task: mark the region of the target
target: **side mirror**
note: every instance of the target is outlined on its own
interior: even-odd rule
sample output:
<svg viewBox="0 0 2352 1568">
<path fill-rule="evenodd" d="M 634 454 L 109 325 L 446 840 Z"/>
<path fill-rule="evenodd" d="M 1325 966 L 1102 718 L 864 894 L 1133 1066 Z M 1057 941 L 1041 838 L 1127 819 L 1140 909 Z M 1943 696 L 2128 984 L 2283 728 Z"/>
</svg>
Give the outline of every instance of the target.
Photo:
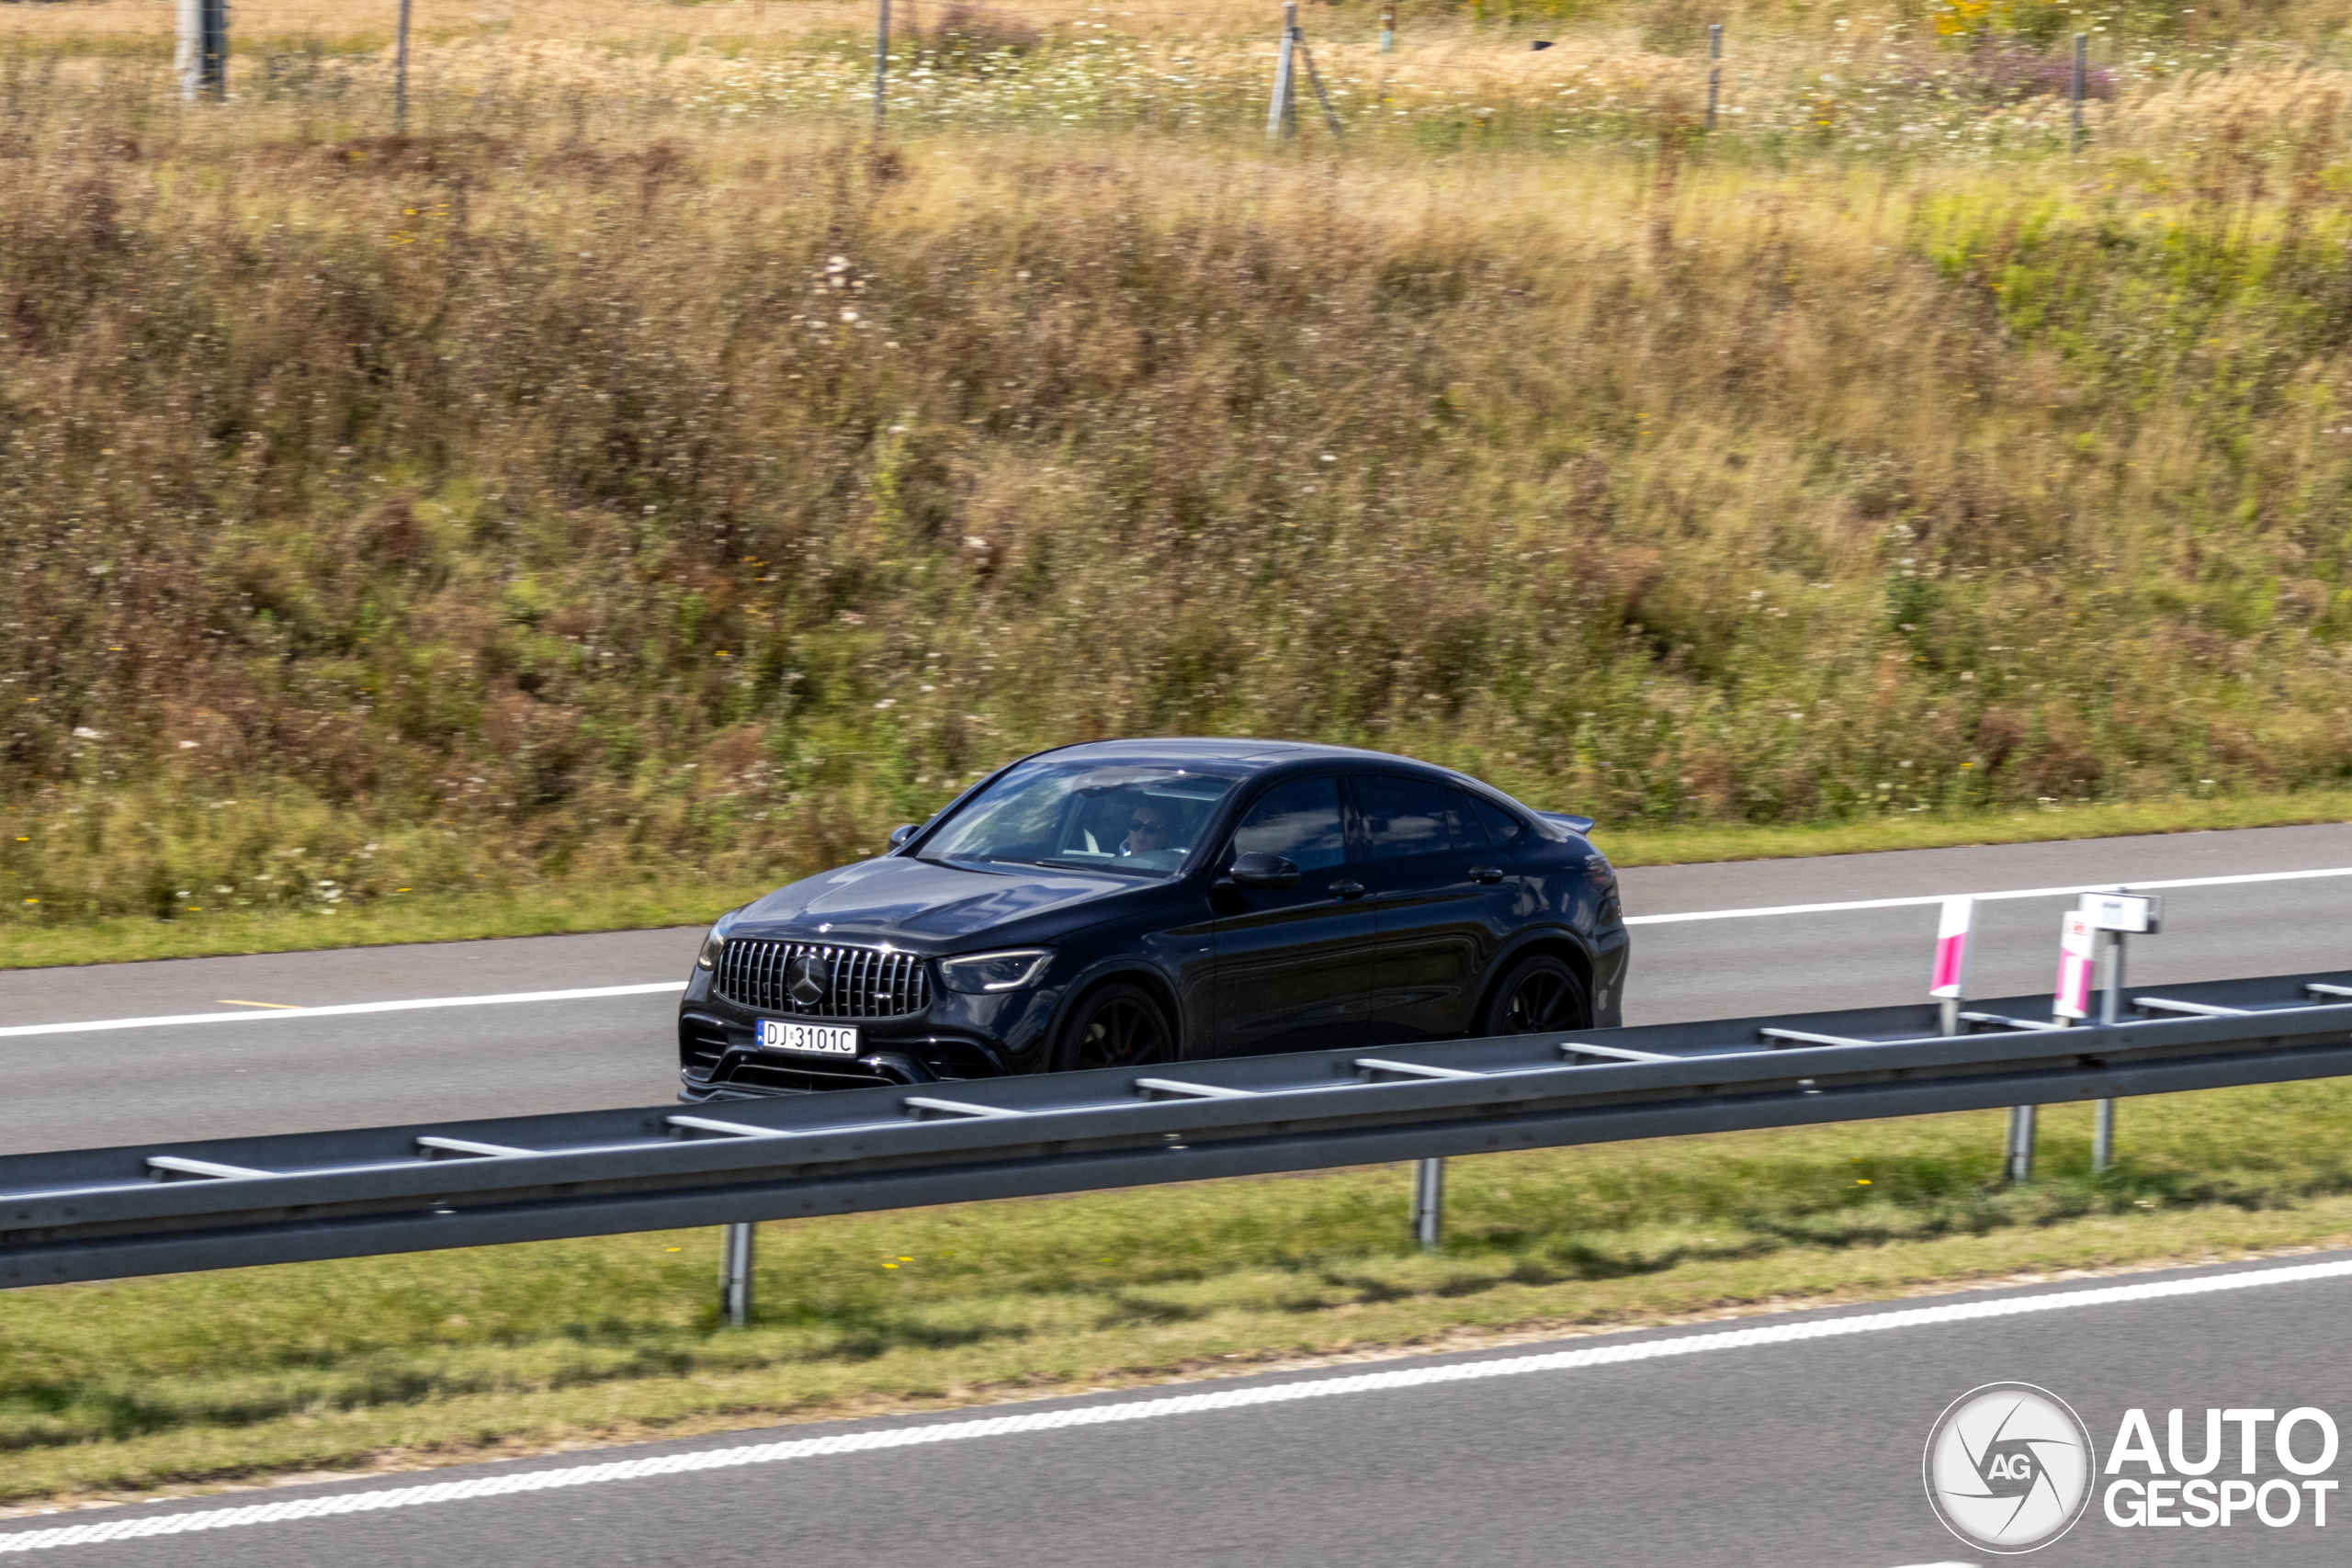
<svg viewBox="0 0 2352 1568">
<path fill-rule="evenodd" d="M 1229 874 L 1233 884 L 1244 888 L 1283 890 L 1294 888 L 1300 883 L 1301 872 L 1295 864 L 1283 857 L 1261 852 L 1243 854 L 1235 861 Z"/>
<path fill-rule="evenodd" d="M 919 825 L 910 823 L 900 825 L 893 829 L 888 835 L 888 842 L 889 847 L 894 850 L 901 846 L 912 838 L 919 830 Z"/>
</svg>

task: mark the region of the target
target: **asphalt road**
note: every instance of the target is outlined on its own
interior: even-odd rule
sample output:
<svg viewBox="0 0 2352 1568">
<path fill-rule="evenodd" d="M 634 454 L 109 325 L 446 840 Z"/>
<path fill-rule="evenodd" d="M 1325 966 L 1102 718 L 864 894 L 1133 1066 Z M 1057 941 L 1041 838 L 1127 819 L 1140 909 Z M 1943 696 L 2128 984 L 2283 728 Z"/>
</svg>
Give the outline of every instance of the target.
<svg viewBox="0 0 2352 1568">
<path fill-rule="evenodd" d="M 0 1153 L 650 1103 L 674 1092 L 673 999 L 668 992 L 271 1020 L 257 1015 L 282 1009 L 676 983 L 690 964 L 699 930 L 672 930 L 0 973 Z M 1625 871 L 1628 911 L 1645 917 L 1748 907 L 2352 866 L 2352 824 Z M 1924 991 L 1936 911 L 1917 908 L 1644 925 L 1637 931 L 1627 1021 L 1645 1022 L 1908 999 Z M 2337 967 L 2352 961 L 2352 879 L 2175 890 L 2166 896 L 2165 934 L 2135 942 L 2131 976 L 2141 983 Z M 2037 990 L 2051 982 L 2060 897 L 1984 906 L 1973 991 L 1985 996 Z M 189 1014 L 232 1015 L 232 1021 L 9 1035 L 5 1028 Z"/>
<path fill-rule="evenodd" d="M 2110 1455 L 2127 1406 L 2148 1410 L 2159 1445 L 2169 1409 L 2188 1410 L 2191 1453 L 2202 1449 L 2204 1410 L 2312 1406 L 2352 1418 L 2351 1255 L 2335 1254 L 2247 1269 L 2150 1275 L 1518 1347 L 1476 1356 L 1395 1361 L 901 1420 L 829 1424 L 0 1525 L 0 1555 L 33 1548 L 44 1529 L 210 1514 L 203 1530 L 86 1545 L 41 1537 L 42 1560 L 68 1568 L 288 1568 L 328 1562 L 364 1568 L 804 1564 L 868 1568 L 1181 1568 L 1209 1562 L 1261 1568 L 1882 1568 L 2000 1561 L 1945 1533 L 1923 1496 L 1920 1454 L 1938 1414 L 1965 1392 L 1998 1380 L 2040 1384 L 2081 1414 L 2099 1459 Z M 2296 1523 L 2271 1529 L 2243 1514 L 2228 1528 L 2122 1529 L 2108 1521 L 2097 1491 L 2079 1525 L 2030 1561 L 2052 1568 L 2287 1568 L 2345 1562 L 2352 1506 L 2339 1491 L 2323 1529 L 2303 1496 Z M 248 1523 L 225 1510 L 380 1493 L 365 1510 Z M 435 1500 L 418 1487 L 573 1472 L 564 1487 Z M 2318 1265 L 2341 1270 L 2332 1279 L 2149 1298 L 2151 1292 Z M 1644 1349 L 1613 1364 L 1548 1365 L 1532 1358 L 1609 1348 Z M 871 1447 L 808 1455 L 762 1445 L 856 1435 Z M 1950 1307 L 2020 1300 L 2045 1309 L 1955 1321 Z M 2288 1477 L 2261 1428 L 2254 1484 Z M 972 1422 L 1012 1414 L 1034 1417 L 1025 1431 L 975 1429 Z M 1430 1382 L 1421 1370 L 1480 1364 L 1489 1375 Z M 2228 1427 L 2219 1480 L 2239 1472 L 2236 1428 Z M 1186 1410 L 1165 1402 L 1191 1393 L 1223 1396 L 1222 1407 Z M 2141 1298 L 2063 1305 L 2088 1291 Z M 2299 1455 L 2312 1460 L 2318 1439 L 2304 1427 Z M 2320 1479 L 2352 1472 L 2347 1451 Z"/>
</svg>

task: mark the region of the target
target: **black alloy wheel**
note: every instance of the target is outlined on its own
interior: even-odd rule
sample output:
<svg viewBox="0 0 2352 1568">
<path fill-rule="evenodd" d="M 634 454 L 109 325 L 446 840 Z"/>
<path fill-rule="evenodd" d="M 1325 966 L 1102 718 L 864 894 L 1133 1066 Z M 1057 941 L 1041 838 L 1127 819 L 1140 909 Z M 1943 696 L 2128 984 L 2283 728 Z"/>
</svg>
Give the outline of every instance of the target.
<svg viewBox="0 0 2352 1568">
<path fill-rule="evenodd" d="M 1540 953 L 1523 959 L 1512 966 L 1489 1000 L 1477 1032 L 1481 1037 L 1576 1031 L 1591 1027 L 1591 1010 L 1582 979 L 1565 960 Z"/>
<path fill-rule="evenodd" d="M 1057 1070 L 1145 1066 L 1170 1062 L 1174 1055 L 1173 1032 L 1160 1008 L 1149 994 L 1134 985 L 1113 983 L 1085 997 L 1063 1032 L 1056 1061 Z"/>
</svg>

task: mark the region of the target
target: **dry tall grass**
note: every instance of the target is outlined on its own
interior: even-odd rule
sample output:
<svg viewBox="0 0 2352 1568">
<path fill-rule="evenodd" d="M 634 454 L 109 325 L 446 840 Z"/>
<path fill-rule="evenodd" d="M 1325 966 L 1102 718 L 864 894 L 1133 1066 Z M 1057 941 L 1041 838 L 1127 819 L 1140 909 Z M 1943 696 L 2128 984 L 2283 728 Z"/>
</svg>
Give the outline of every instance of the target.
<svg viewBox="0 0 2352 1568">
<path fill-rule="evenodd" d="M 870 150 L 854 129 L 854 60 L 813 52 L 848 109 L 713 88 L 656 96 L 616 66 L 568 94 L 435 88 L 411 140 L 359 133 L 377 109 L 321 78 L 264 77 L 226 111 L 182 112 L 135 62 L 6 57 L 1 152 L 0 526 L 13 579 L 0 643 L 0 883 L 12 919 L 338 901 L 544 877 L 778 874 L 855 852 L 978 771 L 1028 747 L 1114 732 L 1251 731 L 1346 739 L 1460 762 L 1537 799 L 1625 818 L 1792 820 L 2007 801 L 2312 786 L 2346 774 L 2352 299 L 2341 108 L 2319 73 L 2074 164 L 1975 128 L 1950 152 L 1894 136 L 1914 108 L 1874 109 L 1878 153 L 1751 138 L 1702 149 L 1670 102 L 1620 103 L 1599 151 L 1528 113 L 1490 132 L 1469 105 L 1306 160 L 1102 107 L 1115 67 L 1053 48 L 1028 107 Z M 1928 74 L 1908 104 L 1968 98 Z M 2114 107 L 2150 115 L 2177 78 Z"/>
</svg>

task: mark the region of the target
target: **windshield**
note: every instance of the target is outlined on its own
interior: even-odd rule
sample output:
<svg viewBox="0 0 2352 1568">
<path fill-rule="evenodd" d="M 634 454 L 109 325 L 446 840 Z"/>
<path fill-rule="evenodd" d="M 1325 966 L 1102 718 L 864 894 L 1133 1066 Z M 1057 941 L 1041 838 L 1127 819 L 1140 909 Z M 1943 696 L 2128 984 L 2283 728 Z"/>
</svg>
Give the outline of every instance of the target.
<svg viewBox="0 0 2352 1568">
<path fill-rule="evenodd" d="M 1131 762 L 1104 763 L 1047 758 L 1016 766 L 963 808 L 921 852 L 924 861 L 1002 862 L 1104 871 L 1159 879 L 1181 873 L 1218 801 L 1234 786 L 1236 779 L 1204 773 L 1196 766 Z"/>
</svg>

